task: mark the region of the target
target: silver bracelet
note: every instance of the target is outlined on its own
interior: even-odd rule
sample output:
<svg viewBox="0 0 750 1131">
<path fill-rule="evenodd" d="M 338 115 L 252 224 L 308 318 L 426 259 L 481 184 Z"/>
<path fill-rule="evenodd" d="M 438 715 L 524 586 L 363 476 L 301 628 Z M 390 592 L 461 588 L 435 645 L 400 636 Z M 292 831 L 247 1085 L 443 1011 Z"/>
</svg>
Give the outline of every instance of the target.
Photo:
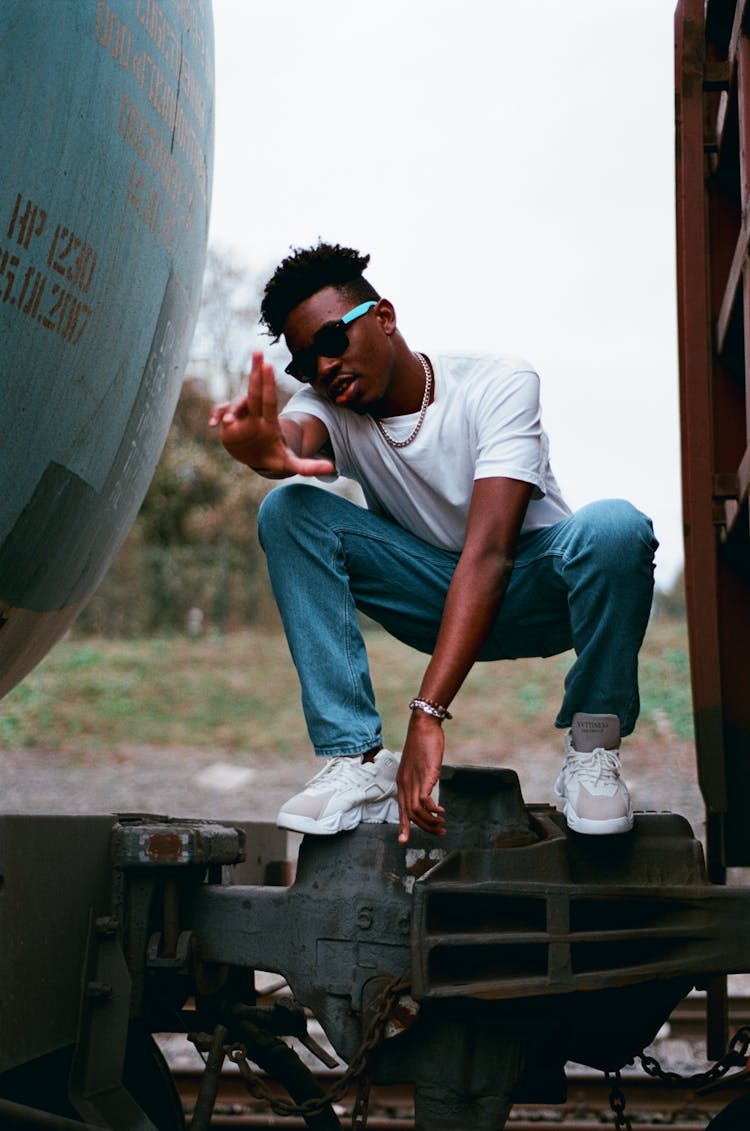
<svg viewBox="0 0 750 1131">
<path fill-rule="evenodd" d="M 442 721 L 453 719 L 451 713 L 443 706 L 433 701 L 422 698 L 415 698 L 410 701 L 409 706 L 410 710 L 420 710 L 425 713 Z"/>
</svg>

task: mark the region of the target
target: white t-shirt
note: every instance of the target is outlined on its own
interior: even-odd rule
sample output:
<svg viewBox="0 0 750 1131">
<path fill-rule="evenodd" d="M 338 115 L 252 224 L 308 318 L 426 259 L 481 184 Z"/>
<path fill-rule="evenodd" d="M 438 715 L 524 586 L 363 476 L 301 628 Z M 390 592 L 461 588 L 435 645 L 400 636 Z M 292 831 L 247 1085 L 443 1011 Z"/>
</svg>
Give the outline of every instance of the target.
<svg viewBox="0 0 750 1131">
<path fill-rule="evenodd" d="M 501 356 L 441 355 L 431 358 L 435 376 L 434 396 L 419 433 L 411 444 L 398 450 L 389 445 L 370 416 L 336 406 L 308 385 L 294 394 L 282 413 L 301 412 L 316 416 L 325 424 L 331 440 L 338 474 L 360 483 L 368 508 L 386 516 L 433 545 L 456 551 L 462 550 L 474 480 L 501 476 L 531 483 L 534 488 L 522 528 L 524 532 L 554 524 L 570 514 L 548 462 L 548 438 L 541 425 L 538 374 L 521 359 Z M 390 435 L 399 440 L 408 437 L 416 424 L 419 413 L 382 419 Z"/>
</svg>

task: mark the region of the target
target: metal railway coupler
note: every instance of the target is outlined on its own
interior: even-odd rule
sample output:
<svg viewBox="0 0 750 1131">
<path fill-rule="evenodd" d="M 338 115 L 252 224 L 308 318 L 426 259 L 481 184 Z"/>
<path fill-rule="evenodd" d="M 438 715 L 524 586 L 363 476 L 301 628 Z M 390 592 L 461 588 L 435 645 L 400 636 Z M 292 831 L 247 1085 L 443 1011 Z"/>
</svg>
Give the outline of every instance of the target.
<svg viewBox="0 0 750 1131">
<path fill-rule="evenodd" d="M 146 1016 L 153 1030 L 174 1028 L 176 1013 L 194 990 L 196 967 L 191 927 L 192 901 L 203 883 L 223 883 L 229 869 L 245 858 L 245 836 L 242 829 L 208 820 L 182 819 L 136 814 L 120 816 L 112 831 L 111 848 L 114 882 L 114 915 L 122 924 L 122 945 L 132 980 L 132 1008 L 134 1015 Z"/>
<path fill-rule="evenodd" d="M 516 776 L 512 771 L 444 767 L 439 790 L 449 818 L 448 835 L 438 840 L 414 830 L 409 846 L 398 845 L 394 826 L 362 824 L 350 833 L 302 839 L 295 882 L 284 889 L 244 885 L 201 885 L 192 904 L 192 931 L 200 960 L 214 965 L 276 971 L 286 978 L 296 998 L 314 1013 L 339 1056 L 348 1062 L 358 1057 L 389 985 L 408 975 L 411 991 L 395 1000 L 382 1042 L 370 1055 L 373 1081 L 414 1082 L 423 1126 L 439 1127 L 437 1108 L 455 1100 L 452 1129 L 458 1128 L 461 1105 L 473 1104 L 466 1126 L 497 1126 L 503 1106 L 512 1099 L 551 1101 L 564 1095 L 564 1064 L 568 1059 L 605 1069 L 620 1067 L 649 1043 L 678 1000 L 706 973 L 742 969 L 747 952 L 748 919 L 744 894 L 707 886 L 701 848 L 684 818 L 670 814 L 637 814 L 633 832 L 620 837 L 584 838 L 568 831 L 561 816 L 548 806 L 525 806 Z"/>
</svg>

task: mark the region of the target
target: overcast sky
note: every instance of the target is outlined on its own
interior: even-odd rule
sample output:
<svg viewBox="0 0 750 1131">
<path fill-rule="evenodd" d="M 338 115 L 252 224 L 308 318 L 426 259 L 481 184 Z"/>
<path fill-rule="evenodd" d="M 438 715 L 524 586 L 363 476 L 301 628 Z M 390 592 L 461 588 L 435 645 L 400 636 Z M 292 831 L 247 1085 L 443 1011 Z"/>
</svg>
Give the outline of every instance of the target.
<svg viewBox="0 0 750 1131">
<path fill-rule="evenodd" d="M 522 355 L 540 371 L 545 425 L 550 434 L 553 468 L 572 507 L 606 496 L 625 496 L 652 516 L 661 542 L 656 579 L 668 587 L 682 561 L 678 420 L 674 219 L 673 0 L 413 0 L 214 0 L 216 52 L 216 138 L 211 239 L 265 278 L 291 246 L 308 246 L 320 237 L 371 253 L 370 280 L 396 304 L 401 330 L 415 350 L 475 349 Z"/>
</svg>

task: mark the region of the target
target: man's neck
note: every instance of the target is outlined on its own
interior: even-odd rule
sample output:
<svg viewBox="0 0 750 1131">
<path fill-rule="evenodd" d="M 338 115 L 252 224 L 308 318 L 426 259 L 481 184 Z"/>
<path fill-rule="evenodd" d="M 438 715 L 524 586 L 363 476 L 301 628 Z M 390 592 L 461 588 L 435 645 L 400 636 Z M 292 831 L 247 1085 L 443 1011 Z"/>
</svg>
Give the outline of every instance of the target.
<svg viewBox="0 0 750 1131">
<path fill-rule="evenodd" d="M 388 392 L 372 414 L 381 417 L 394 417 L 419 412 L 425 392 L 426 376 L 424 365 L 419 355 L 411 351 L 404 342 L 404 351 L 400 351 Z"/>
</svg>

